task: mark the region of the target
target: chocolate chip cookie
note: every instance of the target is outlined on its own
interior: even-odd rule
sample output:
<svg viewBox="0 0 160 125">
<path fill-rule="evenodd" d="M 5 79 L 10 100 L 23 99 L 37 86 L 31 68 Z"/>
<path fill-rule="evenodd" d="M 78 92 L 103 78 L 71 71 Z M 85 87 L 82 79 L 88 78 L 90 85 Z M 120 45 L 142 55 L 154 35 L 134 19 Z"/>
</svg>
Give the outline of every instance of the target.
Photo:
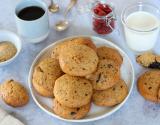
<svg viewBox="0 0 160 125">
<path fill-rule="evenodd" d="M 63 48 L 63 52 L 60 53 L 59 58 L 59 62 L 62 70 L 66 73 L 73 76 L 85 76 L 92 73 L 96 70 L 98 62 L 98 57 L 96 53 L 93 49 L 90 48 L 85 45 L 76 44 L 78 45 L 73 44 L 72 46 L 71 44 Z"/>
<path fill-rule="evenodd" d="M 51 56 L 53 58 L 54 58 L 58 59 L 59 57 L 60 52 L 63 51 L 63 47 L 64 49 L 67 45 L 72 44 L 70 45 L 76 44 L 74 45 L 80 44 L 85 45 L 91 48 L 96 52 L 97 50 L 96 46 L 92 41 L 90 38 L 86 37 L 78 37 L 76 38 L 75 38 L 61 42 L 61 43 L 56 44 L 52 51 Z"/>
<path fill-rule="evenodd" d="M 71 76 L 67 74 L 65 74 L 56 80 L 54 88 L 54 93 L 56 100 L 62 104 L 62 105 L 73 108 L 76 107 L 80 107 L 85 105 L 89 103 L 91 99 L 92 93 L 92 85 L 89 80 L 85 80 L 87 79 L 81 77 Z"/>
<path fill-rule="evenodd" d="M 137 63 L 138 63 L 143 66 L 148 68 L 159 69 L 160 69 L 160 56 L 159 56 L 155 54 L 150 52 L 145 52 L 147 53 L 144 53 L 140 55 L 139 54 L 136 58 Z"/>
<path fill-rule="evenodd" d="M 96 105 L 101 106 L 113 106 L 120 103 L 124 100 L 128 93 L 128 88 L 126 84 L 123 80 L 119 80 L 117 83 L 117 84 L 110 88 L 105 90 L 99 91 L 94 91 L 93 96 L 93 101 Z"/>
<path fill-rule="evenodd" d="M 102 46 L 98 48 L 97 51 L 98 56 L 100 60 L 103 59 L 110 59 L 114 61 L 118 64 L 119 64 L 119 66 L 123 63 L 123 59 L 120 53 L 115 49 L 109 47 L 103 46 Z"/>
<path fill-rule="evenodd" d="M 97 90 L 104 90 L 109 88 L 116 84 L 119 81 L 120 77 L 120 72 L 119 65 L 115 62 L 113 60 L 107 59 L 103 59 L 105 60 L 100 60 L 98 66 L 97 71 L 92 74 L 86 76 L 86 78 L 90 80 L 92 83 L 94 89 Z"/>
<path fill-rule="evenodd" d="M 90 109 L 91 103 L 88 103 L 88 104 L 81 107 L 73 108 L 71 108 L 64 106 L 61 104 L 55 99 L 54 101 L 54 105 L 53 109 L 56 114 L 66 119 L 80 119 L 86 116 Z"/>
<path fill-rule="evenodd" d="M 150 101 L 157 102 L 158 102 L 158 93 L 160 85 L 160 71 L 158 70 L 152 70 L 148 71 L 143 74 L 138 78 L 138 82 L 137 83 L 138 89 L 141 95 L 146 99 Z"/>
<path fill-rule="evenodd" d="M 35 89 L 40 95 L 48 97 L 52 97 L 54 96 L 53 94 L 53 90 L 55 82 L 55 80 L 63 74 L 63 73 L 59 65 L 59 63 L 57 59 L 52 58 L 48 58 L 43 60 L 35 67 L 32 80 L 33 85 Z"/>
</svg>

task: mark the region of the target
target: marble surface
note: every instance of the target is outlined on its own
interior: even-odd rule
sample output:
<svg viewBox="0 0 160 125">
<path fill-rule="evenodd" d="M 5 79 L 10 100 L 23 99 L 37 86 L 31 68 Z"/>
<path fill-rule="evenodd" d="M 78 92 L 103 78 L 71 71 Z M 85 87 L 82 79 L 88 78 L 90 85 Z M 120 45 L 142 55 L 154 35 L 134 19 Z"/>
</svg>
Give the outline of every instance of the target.
<svg viewBox="0 0 160 125">
<path fill-rule="evenodd" d="M 69 18 L 73 22 L 71 27 L 67 31 L 61 32 L 57 32 L 52 28 L 57 19 L 61 18 L 62 12 L 55 14 L 50 14 L 50 23 L 51 31 L 47 39 L 43 42 L 39 44 L 31 44 L 24 40 L 21 42 L 23 43 L 22 50 L 20 54 L 16 60 L 11 64 L 4 67 L 0 67 L 0 83 L 7 79 L 12 78 L 21 82 L 28 88 L 27 79 L 30 66 L 32 62 L 40 50 L 57 40 L 70 36 L 75 35 L 97 35 L 92 31 L 91 24 L 91 19 L 89 13 L 82 14 L 78 13 L 75 8 Z M 136 82 L 135 80 L 134 88 L 130 97 L 123 107 L 118 111 L 112 115 L 106 118 L 93 122 L 83 123 L 83 125 L 159 125 L 160 123 L 160 105 L 156 104 L 146 101 L 141 97 L 137 91 Z M 24 107 L 20 108 L 13 108 L 6 105 L 0 100 L 0 106 L 6 110 L 11 113 L 22 121 L 27 125 L 36 125 L 40 124 L 51 125 L 71 125 L 76 123 L 70 123 L 61 121 L 50 116 L 44 112 L 40 109 L 38 107 L 34 102 L 30 96 L 30 100 L 29 104 Z M 133 62 L 136 75 L 136 78 L 145 70 L 137 64 L 136 65 L 135 59 L 135 55 L 132 51 L 128 49 L 124 39 L 123 34 L 121 27 L 122 27 L 120 20 L 120 15 L 123 8 L 128 4 L 134 3 L 140 0 L 107 0 L 108 2 L 112 2 L 116 9 L 118 21 L 119 33 L 116 31 L 109 35 L 103 36 L 99 36 L 109 40 L 121 47 L 129 56 Z M 20 0 L 0 0 L 0 29 L 7 29 L 16 32 L 15 20 L 14 19 L 14 9 L 16 5 Z M 57 0 L 61 5 L 62 11 L 69 0 Z M 156 5 L 160 5 L 160 0 L 144 0 Z M 156 53 L 160 53 L 160 48 L 159 50 L 160 43 L 160 39 L 154 49 Z M 44 0 L 48 5 L 49 0 Z M 82 125 L 82 124 L 78 123 L 78 125 Z M 80 3 L 84 0 L 81 0 Z"/>
</svg>

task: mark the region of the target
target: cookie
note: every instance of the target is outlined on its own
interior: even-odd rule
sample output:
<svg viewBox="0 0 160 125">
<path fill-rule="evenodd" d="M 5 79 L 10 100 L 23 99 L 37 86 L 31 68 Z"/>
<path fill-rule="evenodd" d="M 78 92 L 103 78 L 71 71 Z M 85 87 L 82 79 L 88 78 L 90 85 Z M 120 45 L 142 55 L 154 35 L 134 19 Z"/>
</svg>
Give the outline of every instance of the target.
<svg viewBox="0 0 160 125">
<path fill-rule="evenodd" d="M 59 58 L 59 62 L 62 70 L 66 73 L 73 76 L 85 76 L 92 73 L 96 70 L 98 62 L 98 57 L 95 51 L 92 49 L 84 45 L 71 45 L 71 44 L 63 48 L 63 52 L 60 53 Z"/>
<path fill-rule="evenodd" d="M 138 63 L 144 67 L 151 68 L 160 69 L 160 56 L 157 55 L 150 52 L 145 52 L 147 53 L 144 53 L 140 55 L 139 54 L 136 58 L 137 63 Z"/>
<path fill-rule="evenodd" d="M 63 52 L 63 48 L 66 48 L 64 47 L 70 44 L 76 44 L 74 45 L 80 44 L 85 45 L 91 48 L 96 52 L 97 50 L 96 46 L 92 41 L 90 38 L 84 37 L 78 37 L 76 38 L 75 38 L 68 40 L 62 42 L 57 44 L 56 45 L 53 49 L 51 55 L 52 58 L 54 58 L 58 59 L 59 57 L 59 55 L 62 49 Z"/>
<path fill-rule="evenodd" d="M 160 63 L 160 56 L 158 54 L 156 57 L 156 62 Z"/>
<path fill-rule="evenodd" d="M 74 38 L 70 40 L 70 43 L 73 44 L 80 44 L 85 45 L 91 48 L 96 52 L 97 50 L 96 46 L 92 41 L 90 38 L 84 37 L 77 37 L 79 38 Z"/>
<path fill-rule="evenodd" d="M 65 42 L 58 43 L 55 45 L 51 53 L 51 58 L 59 59 L 59 55 L 63 47 L 64 45 L 65 47 L 66 41 L 63 41 Z"/>
<path fill-rule="evenodd" d="M 86 116 L 90 109 L 91 103 L 88 103 L 88 104 L 81 107 L 75 108 L 71 108 L 64 106 L 61 104 L 55 99 L 54 101 L 54 105 L 53 109 L 54 111 L 57 115 L 66 119 L 80 119 Z"/>
<path fill-rule="evenodd" d="M 89 103 L 91 99 L 92 93 L 92 86 L 89 80 L 84 79 L 86 78 L 72 76 L 65 74 L 56 80 L 54 88 L 54 93 L 55 97 L 59 103 L 60 102 L 62 105 L 73 108 L 74 107 L 80 107 L 85 105 Z"/>
<path fill-rule="evenodd" d="M 11 59 L 14 55 L 15 57 L 16 52 L 17 54 L 17 50 L 15 46 L 15 45 L 10 42 L 0 42 L 0 62 L 1 62 Z"/>
<path fill-rule="evenodd" d="M 55 82 L 55 80 L 63 74 L 63 72 L 62 72 L 60 67 L 59 64 L 58 60 L 53 58 L 48 58 L 43 60 L 35 67 L 32 80 L 33 85 L 35 89 L 40 95 L 48 97 L 52 97 L 54 96 L 53 94 L 53 90 Z"/>
<path fill-rule="evenodd" d="M 98 48 L 97 51 L 98 56 L 100 60 L 103 59 L 110 59 L 114 61 L 118 64 L 121 65 L 123 62 L 123 58 L 119 52 L 115 49 L 109 47 L 103 46 L 102 46 Z"/>
<path fill-rule="evenodd" d="M 119 80 L 117 84 L 110 88 L 105 90 L 99 91 L 94 91 L 93 96 L 93 101 L 96 105 L 101 106 L 114 106 L 120 103 L 124 100 L 128 93 L 128 89 L 126 84 L 123 80 Z"/>
<path fill-rule="evenodd" d="M 160 71 L 158 70 L 150 70 L 152 71 L 148 71 L 143 74 L 138 78 L 137 85 L 139 93 L 146 99 L 150 101 L 157 102 L 158 100 L 158 92 L 160 85 Z"/>
<path fill-rule="evenodd" d="M 90 80 L 92 83 L 94 89 L 97 90 L 104 90 L 109 88 L 116 84 L 119 81 L 120 77 L 120 72 L 119 65 L 112 60 L 106 59 L 102 60 L 100 60 L 98 66 L 97 71 L 92 74 L 86 76 L 86 78 Z"/>
<path fill-rule="evenodd" d="M 23 106 L 27 104 L 29 100 L 29 96 L 27 90 L 18 82 L 13 80 L 9 80 L 7 81 L 6 81 L 2 84 L 0 86 L 0 95 L 2 99 L 3 99 L 5 103 L 13 107 L 19 107 Z"/>
</svg>

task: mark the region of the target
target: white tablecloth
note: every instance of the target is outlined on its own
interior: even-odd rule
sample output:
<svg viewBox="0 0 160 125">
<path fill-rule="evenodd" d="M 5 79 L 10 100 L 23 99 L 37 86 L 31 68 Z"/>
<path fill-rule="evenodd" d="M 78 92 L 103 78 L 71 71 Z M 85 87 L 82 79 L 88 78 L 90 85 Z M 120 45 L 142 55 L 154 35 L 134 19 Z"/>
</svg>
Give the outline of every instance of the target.
<svg viewBox="0 0 160 125">
<path fill-rule="evenodd" d="M 27 41 L 23 40 L 23 45 L 21 53 L 15 61 L 9 65 L 4 67 L 0 67 L 0 82 L 3 82 L 4 80 L 12 78 L 21 82 L 28 88 L 27 81 L 28 74 L 30 66 L 32 62 L 40 50 L 57 40 L 64 38 L 68 36 L 77 35 L 97 35 L 92 31 L 91 24 L 91 20 L 89 14 L 78 14 L 76 11 L 72 12 L 71 17 L 73 23 L 71 27 L 67 31 L 61 32 L 57 32 L 52 28 L 57 19 L 60 18 L 61 12 L 57 14 L 50 14 L 50 21 L 51 31 L 48 38 L 43 42 L 39 44 L 29 44 Z M 160 125 L 160 105 L 157 105 L 144 100 L 137 91 L 136 82 L 135 83 L 134 88 L 132 93 L 130 97 L 123 107 L 118 111 L 112 115 L 108 117 L 98 121 L 87 123 L 83 123 L 83 125 Z M 44 112 L 40 109 L 38 107 L 34 102 L 30 96 L 30 100 L 29 104 L 24 107 L 20 108 L 12 108 L 6 105 L 0 100 L 0 105 L 5 109 L 10 112 L 14 112 L 13 115 L 18 118 L 26 124 L 29 125 L 71 125 L 71 123 L 61 121 L 54 118 L 50 116 Z M 116 9 L 119 25 L 120 30 L 120 34 L 114 31 L 111 35 L 99 36 L 111 41 L 119 46 L 128 54 L 132 61 L 134 65 L 136 75 L 136 79 L 144 69 L 138 65 L 135 61 L 135 55 L 126 45 L 121 27 L 120 16 L 122 10 L 127 4 L 134 3 L 139 0 L 106 0 L 113 3 Z M 7 29 L 16 32 L 16 29 L 14 17 L 14 6 L 21 0 L 0 0 L 0 28 Z M 140 0 L 142 1 L 147 1 L 156 5 L 160 5 L 160 0 Z M 58 0 L 61 5 L 63 11 L 63 6 L 66 6 L 67 0 Z M 160 53 L 160 48 L 159 40 L 155 48 L 155 52 Z M 47 4 L 49 0 L 45 0 Z"/>
</svg>

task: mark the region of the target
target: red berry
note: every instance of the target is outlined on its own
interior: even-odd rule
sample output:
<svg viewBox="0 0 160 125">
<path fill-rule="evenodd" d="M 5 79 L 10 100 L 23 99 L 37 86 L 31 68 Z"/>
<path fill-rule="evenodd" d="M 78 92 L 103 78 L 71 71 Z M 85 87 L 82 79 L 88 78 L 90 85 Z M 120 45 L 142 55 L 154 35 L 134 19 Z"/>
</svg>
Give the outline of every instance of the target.
<svg viewBox="0 0 160 125">
<path fill-rule="evenodd" d="M 113 11 L 109 8 L 105 8 L 104 10 L 106 14 L 108 14 Z"/>
<path fill-rule="evenodd" d="M 102 10 L 98 12 L 98 15 L 101 16 L 105 16 L 106 14 L 106 12 Z"/>
<path fill-rule="evenodd" d="M 97 8 L 93 8 L 95 9 L 93 10 L 95 14 L 98 14 L 99 10 Z"/>
<path fill-rule="evenodd" d="M 97 3 L 97 8 L 103 9 L 104 8 L 103 4 L 99 3 L 98 5 Z"/>
</svg>

